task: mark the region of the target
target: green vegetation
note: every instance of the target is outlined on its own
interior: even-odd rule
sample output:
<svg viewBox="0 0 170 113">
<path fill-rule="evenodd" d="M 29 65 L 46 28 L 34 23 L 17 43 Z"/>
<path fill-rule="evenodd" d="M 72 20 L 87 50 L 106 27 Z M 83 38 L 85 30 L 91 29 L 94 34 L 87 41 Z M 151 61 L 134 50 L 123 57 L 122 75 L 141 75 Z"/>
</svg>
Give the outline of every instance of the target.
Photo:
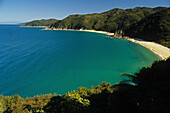
<svg viewBox="0 0 170 113">
<path fill-rule="evenodd" d="M 170 79 L 169 75 L 170 71 L 170 58 L 165 61 L 157 61 L 153 63 L 151 67 L 145 67 L 140 70 L 141 71 L 133 75 L 127 74 L 122 74 L 127 77 L 128 75 L 129 79 L 123 81 L 116 85 L 112 86 L 108 83 L 103 82 L 102 85 L 97 86 L 91 89 L 86 88 L 82 88 L 82 87 L 75 91 L 69 92 L 62 96 L 49 94 L 49 95 L 36 96 L 32 98 L 28 98 L 24 99 L 17 95 L 9 97 L 0 96 L 0 112 L 11 113 L 44 113 L 42 112 L 51 113 L 105 113 L 103 112 L 110 113 L 169 113 L 170 111 L 169 95 L 170 85 Z"/>
<path fill-rule="evenodd" d="M 55 23 L 50 26 L 51 28 L 74 29 L 90 29 L 99 30 L 116 33 L 116 34 L 121 35 L 144 39 L 144 40 L 153 41 L 161 44 L 165 46 L 170 47 L 170 8 L 160 7 L 153 8 L 141 7 L 137 7 L 133 9 L 127 9 L 125 10 L 116 8 L 111 10 L 110 11 L 99 14 L 76 15 L 72 15 L 62 20 Z M 124 31 L 122 35 L 122 32 L 119 31 Z"/>
<path fill-rule="evenodd" d="M 26 23 L 25 26 L 50 26 L 51 28 L 68 29 L 87 29 L 92 30 L 90 29 L 105 31 L 115 33 L 119 35 L 123 35 L 132 37 L 139 38 L 150 41 L 153 41 L 161 44 L 165 46 L 170 47 L 170 8 L 162 7 L 151 8 L 145 7 L 138 7 L 131 9 L 127 9 L 125 10 L 116 8 L 109 11 L 98 14 L 77 15 L 71 15 L 66 18 L 62 20 L 48 19 L 50 20 L 37 20 L 30 22 Z M 124 32 L 119 32 L 122 31 Z"/>
<path fill-rule="evenodd" d="M 131 25 L 123 29 L 124 33 L 124 35 L 130 36 L 131 37 L 140 38 L 145 40 L 154 41 L 163 45 L 170 47 L 170 8 L 163 10 L 156 13 L 152 14 L 138 22 Z"/>
<path fill-rule="evenodd" d="M 50 26 L 50 25 L 55 23 L 59 20 L 53 19 L 49 19 L 45 20 L 47 19 L 44 19 L 40 20 L 36 20 L 26 23 L 25 26 Z"/>
<path fill-rule="evenodd" d="M 152 8 L 142 7 L 137 7 L 133 9 L 129 9 L 125 10 L 116 8 L 106 12 L 100 14 L 96 14 L 78 15 L 73 15 L 69 16 L 66 18 L 62 20 L 57 22 L 57 23 L 51 25 L 51 27 L 58 28 L 75 29 L 82 29 L 80 28 L 87 29 L 101 30 L 103 31 L 114 32 L 130 25 L 133 23 L 135 23 L 148 16 L 149 15 L 167 8 L 163 7 Z"/>
</svg>

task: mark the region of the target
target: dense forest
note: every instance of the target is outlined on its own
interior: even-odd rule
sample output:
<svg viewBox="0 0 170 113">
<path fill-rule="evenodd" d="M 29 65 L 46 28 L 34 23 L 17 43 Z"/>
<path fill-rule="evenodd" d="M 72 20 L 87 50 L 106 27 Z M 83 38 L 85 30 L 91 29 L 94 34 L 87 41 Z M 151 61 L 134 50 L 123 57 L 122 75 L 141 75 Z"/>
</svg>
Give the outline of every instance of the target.
<svg viewBox="0 0 170 113">
<path fill-rule="evenodd" d="M 132 37 L 144 39 L 145 40 L 154 41 L 163 45 L 170 47 L 170 8 L 163 10 L 156 13 L 150 15 L 140 21 L 133 24 L 123 29 L 124 33 L 124 35 Z"/>
<path fill-rule="evenodd" d="M 43 19 L 41 20 L 36 20 L 26 23 L 25 22 L 25 26 L 49 26 L 57 22 L 59 20 L 53 19 Z"/>
<path fill-rule="evenodd" d="M 100 14 L 96 14 L 78 15 L 71 15 L 64 19 L 59 21 L 51 26 L 52 27 L 58 28 L 75 29 L 81 29 L 79 28 L 90 29 L 99 30 L 111 32 L 115 32 L 118 30 L 123 28 L 124 27 L 128 26 L 133 23 L 137 22 L 146 17 L 149 15 L 167 8 L 163 7 L 149 8 L 146 7 L 137 7 L 133 9 L 127 9 L 125 10 L 116 8 L 106 12 Z"/>
<path fill-rule="evenodd" d="M 27 26 L 50 26 L 51 28 L 68 29 L 85 29 L 92 30 L 90 29 L 105 31 L 115 33 L 122 36 L 123 35 L 132 37 L 139 38 L 150 41 L 154 41 L 168 47 L 170 47 L 170 8 L 162 7 L 151 8 L 145 7 L 138 7 L 131 9 L 127 9 L 125 10 L 116 8 L 109 11 L 98 14 L 94 14 L 80 15 L 71 15 L 66 18 L 62 20 L 48 19 L 50 20 L 37 20 L 24 24 Z"/>
<path fill-rule="evenodd" d="M 64 95 L 48 94 L 48 95 L 37 96 L 23 99 L 18 95 L 8 97 L 0 96 L 0 112 L 9 113 L 44 113 L 42 112 L 49 113 L 170 113 L 170 101 L 169 103 L 170 97 L 170 75 L 169 77 L 170 69 L 170 58 L 165 61 L 156 61 L 149 67 L 144 67 L 137 73 L 133 75 L 127 74 L 123 74 L 120 76 L 127 76 L 126 80 L 122 81 L 118 84 L 112 86 L 108 83 L 103 82 L 102 84 L 90 89 L 81 87 L 75 91 L 69 92 Z"/>
</svg>

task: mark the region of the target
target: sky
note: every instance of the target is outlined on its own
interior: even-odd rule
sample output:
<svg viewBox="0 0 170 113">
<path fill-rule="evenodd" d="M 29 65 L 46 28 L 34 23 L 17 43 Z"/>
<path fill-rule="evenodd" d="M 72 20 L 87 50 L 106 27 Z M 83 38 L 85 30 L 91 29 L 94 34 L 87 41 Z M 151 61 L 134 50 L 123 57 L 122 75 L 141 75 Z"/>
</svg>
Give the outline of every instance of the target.
<svg viewBox="0 0 170 113">
<path fill-rule="evenodd" d="M 19 23 L 31 21 L 37 19 L 50 19 L 48 18 L 62 19 L 70 15 L 75 14 L 80 14 L 99 13 L 104 12 L 114 8 L 118 8 L 125 9 L 137 7 L 155 7 L 159 6 L 170 7 L 170 0 L 0 0 L 0 15 L 1 13 L 0 19 L 0 23 Z"/>
</svg>

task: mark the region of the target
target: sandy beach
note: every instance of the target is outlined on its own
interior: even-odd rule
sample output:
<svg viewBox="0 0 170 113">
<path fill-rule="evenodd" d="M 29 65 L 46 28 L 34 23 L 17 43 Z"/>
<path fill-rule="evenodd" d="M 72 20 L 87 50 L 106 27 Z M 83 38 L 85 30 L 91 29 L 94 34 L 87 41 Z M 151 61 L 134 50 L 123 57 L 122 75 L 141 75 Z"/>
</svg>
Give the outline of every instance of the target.
<svg viewBox="0 0 170 113">
<path fill-rule="evenodd" d="M 101 31 L 91 30 L 86 30 L 82 29 L 78 30 L 74 29 L 62 29 L 50 28 L 46 27 L 46 28 L 42 30 L 61 30 L 74 31 L 78 31 L 91 32 L 105 34 L 110 35 L 114 35 L 114 33 L 110 33 L 105 31 Z"/>
<path fill-rule="evenodd" d="M 92 32 L 104 34 L 110 35 L 114 35 L 114 33 L 111 33 L 103 31 L 90 30 L 81 30 L 82 31 L 88 32 Z M 79 30 L 79 31 L 80 31 L 80 30 Z"/>
<path fill-rule="evenodd" d="M 127 38 L 129 39 L 127 40 L 133 41 L 131 42 L 137 43 L 147 48 L 159 56 L 163 59 L 165 60 L 166 59 L 170 56 L 170 49 L 169 48 L 154 42 L 145 41 L 140 39 Z"/>
<path fill-rule="evenodd" d="M 164 46 L 154 42 L 145 41 L 140 39 L 134 38 L 128 38 L 130 37 L 126 38 L 126 39 L 135 43 L 137 43 L 147 48 L 160 57 L 160 58 L 166 60 L 169 56 L 170 58 L 170 48 Z M 80 29 L 81 30 L 69 29 L 63 29 L 49 28 L 46 26 L 34 26 L 37 27 L 44 27 L 46 28 L 41 30 L 65 30 L 74 31 L 78 31 L 91 32 L 104 34 L 108 35 L 112 35 L 113 37 L 114 33 L 111 33 L 104 31 L 88 30 Z M 24 27 L 35 27 L 33 26 L 21 26 Z"/>
</svg>

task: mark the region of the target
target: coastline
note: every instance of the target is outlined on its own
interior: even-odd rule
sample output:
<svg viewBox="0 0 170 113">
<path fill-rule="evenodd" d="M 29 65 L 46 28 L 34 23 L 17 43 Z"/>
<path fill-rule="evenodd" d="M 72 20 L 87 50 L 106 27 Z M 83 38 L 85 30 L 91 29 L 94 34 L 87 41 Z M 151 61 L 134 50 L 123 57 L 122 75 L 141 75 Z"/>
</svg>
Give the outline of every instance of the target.
<svg viewBox="0 0 170 113">
<path fill-rule="evenodd" d="M 170 49 L 169 48 L 157 43 L 153 42 L 146 41 L 139 39 L 131 38 L 126 39 L 132 42 L 137 43 L 145 47 L 151 51 L 155 54 L 159 56 L 161 59 L 166 60 L 170 55 Z"/>
<path fill-rule="evenodd" d="M 19 26 L 22 27 L 36 27 L 40 28 L 45 27 L 46 28 L 48 26 Z"/>
<path fill-rule="evenodd" d="M 114 35 L 114 33 L 110 33 L 105 31 L 101 31 L 91 30 L 77 29 L 63 29 L 49 28 L 47 27 L 44 29 L 41 30 L 59 30 L 72 31 L 78 31 L 91 32 L 104 34 L 109 35 Z"/>
<path fill-rule="evenodd" d="M 155 42 L 147 41 L 142 39 L 136 38 L 131 38 L 127 36 L 122 36 L 124 37 L 117 35 L 113 35 L 115 36 L 107 36 L 110 38 L 114 38 L 125 39 L 130 41 L 134 43 L 137 43 L 148 49 L 153 52 L 153 53 L 157 55 L 163 60 L 166 60 L 169 56 L 170 58 L 170 48 L 164 46 Z"/>
<path fill-rule="evenodd" d="M 21 26 L 24 27 L 45 27 L 45 28 L 41 30 L 58 30 L 73 31 L 78 31 L 91 32 L 105 34 L 110 36 L 107 37 L 112 38 L 116 38 L 125 39 L 135 43 L 137 43 L 143 46 L 144 47 L 145 47 L 155 54 L 159 56 L 161 59 L 166 60 L 170 55 L 170 48 L 164 46 L 160 44 L 153 42 L 147 41 L 140 39 L 136 38 L 124 37 L 116 35 L 113 33 L 111 33 L 104 31 L 88 30 L 81 29 L 77 30 L 79 29 L 63 29 L 49 28 L 46 26 Z"/>
</svg>

